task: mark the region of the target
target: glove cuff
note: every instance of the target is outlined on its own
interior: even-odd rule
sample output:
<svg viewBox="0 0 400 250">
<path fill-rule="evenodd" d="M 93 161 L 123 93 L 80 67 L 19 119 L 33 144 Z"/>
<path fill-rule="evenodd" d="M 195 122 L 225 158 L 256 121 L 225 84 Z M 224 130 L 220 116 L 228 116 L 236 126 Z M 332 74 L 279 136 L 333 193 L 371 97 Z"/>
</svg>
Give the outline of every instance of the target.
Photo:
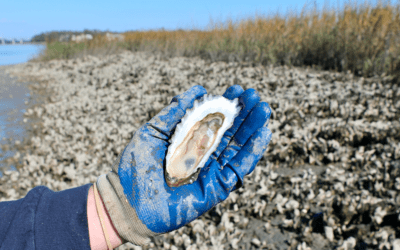
<svg viewBox="0 0 400 250">
<path fill-rule="evenodd" d="M 112 171 L 107 174 L 99 176 L 97 180 L 97 184 L 98 190 L 110 216 L 111 219 L 121 238 L 134 244 L 140 246 L 150 243 L 150 237 L 158 234 L 151 231 L 141 222 L 136 213 L 135 209 L 131 207 L 124 194 L 122 185 L 120 183 L 119 176 L 114 172 Z"/>
</svg>

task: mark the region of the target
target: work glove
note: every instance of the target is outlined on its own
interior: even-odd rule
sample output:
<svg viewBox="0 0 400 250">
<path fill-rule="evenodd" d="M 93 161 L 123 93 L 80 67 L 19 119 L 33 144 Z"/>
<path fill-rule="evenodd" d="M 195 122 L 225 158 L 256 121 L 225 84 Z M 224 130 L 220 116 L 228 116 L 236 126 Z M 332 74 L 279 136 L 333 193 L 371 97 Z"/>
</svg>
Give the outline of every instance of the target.
<svg viewBox="0 0 400 250">
<path fill-rule="evenodd" d="M 227 198 L 230 192 L 242 186 L 244 176 L 252 172 L 265 151 L 271 138 L 271 131 L 267 128 L 271 111 L 269 105 L 264 102 L 260 102 L 260 98 L 254 89 L 243 90 L 240 86 L 236 85 L 227 89 L 223 96 L 230 100 L 238 98 L 241 110 L 230 129 L 226 131 L 219 145 L 200 172 L 197 180 L 192 183 L 178 187 L 169 187 L 165 181 L 164 172 L 165 159 L 170 140 L 176 126 L 181 120 L 188 109 L 192 108 L 195 100 L 200 98 L 207 93 L 203 87 L 195 86 L 182 94 L 174 97 L 170 104 L 148 122 L 138 129 L 124 151 L 120 154 L 112 167 L 112 171 L 99 177 L 96 183 L 100 194 L 112 221 L 121 238 L 137 245 L 144 245 L 150 242 L 150 237 L 175 230 L 191 222 Z"/>
</svg>

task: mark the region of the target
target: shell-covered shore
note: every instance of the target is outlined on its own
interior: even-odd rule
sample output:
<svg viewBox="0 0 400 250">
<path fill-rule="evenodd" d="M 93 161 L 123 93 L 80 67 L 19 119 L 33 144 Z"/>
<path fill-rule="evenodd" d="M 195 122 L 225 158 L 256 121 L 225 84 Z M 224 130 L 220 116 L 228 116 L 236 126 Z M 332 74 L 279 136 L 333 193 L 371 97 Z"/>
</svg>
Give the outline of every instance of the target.
<svg viewBox="0 0 400 250">
<path fill-rule="evenodd" d="M 116 157 L 128 143 L 135 131 L 168 104 L 174 96 L 182 93 L 194 85 L 203 85 L 209 94 L 222 95 L 229 86 L 239 83 L 244 89 L 253 88 L 259 92 L 262 101 L 268 102 L 273 110 L 269 126 L 273 134 L 270 145 L 253 173 L 245 179 L 244 186 L 229 196 L 227 200 L 188 225 L 176 231 L 156 237 L 146 249 L 297 249 L 400 249 L 400 86 L 393 85 L 388 77 L 357 78 L 352 75 L 299 68 L 254 66 L 250 64 L 216 62 L 211 64 L 198 58 L 177 58 L 163 59 L 153 54 L 125 52 L 121 54 L 100 58 L 89 56 L 82 59 L 20 64 L 9 68 L 7 72 L 24 80 L 37 81 L 33 87 L 37 94 L 47 94 L 47 101 L 26 111 L 25 119 L 37 117 L 43 122 L 32 125 L 31 138 L 15 146 L 20 151 L 10 160 L 18 162 L 18 172 L 5 172 L 0 181 L 0 201 L 19 199 L 35 186 L 44 185 L 55 191 L 66 189 L 94 182 L 99 175 L 107 173 Z M 138 249 L 129 243 L 117 249 Z"/>
</svg>

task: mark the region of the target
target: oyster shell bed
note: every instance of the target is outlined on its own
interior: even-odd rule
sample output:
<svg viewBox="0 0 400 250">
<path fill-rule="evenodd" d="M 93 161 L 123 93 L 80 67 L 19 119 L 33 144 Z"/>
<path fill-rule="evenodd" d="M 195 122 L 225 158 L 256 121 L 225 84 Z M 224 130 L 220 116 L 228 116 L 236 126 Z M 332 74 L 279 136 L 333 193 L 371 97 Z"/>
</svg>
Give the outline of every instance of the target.
<svg viewBox="0 0 400 250">
<path fill-rule="evenodd" d="M 126 52 L 122 54 L 100 58 L 89 56 L 82 59 L 20 64 L 9 68 L 7 73 L 19 76 L 22 81 L 33 80 L 38 83 L 31 86 L 39 94 L 52 90 L 52 94 L 45 103 L 26 111 L 26 120 L 37 116 L 43 121 L 32 126 L 31 138 L 14 146 L 19 151 L 12 160 L 22 161 L 19 172 L 6 171 L 0 181 L 0 201 L 19 199 L 35 186 L 44 185 L 56 191 L 93 183 L 99 175 L 107 173 L 118 154 L 123 150 L 136 130 L 169 103 L 172 98 L 196 84 L 204 86 L 210 94 L 222 95 L 229 86 L 239 83 L 244 89 L 253 88 L 259 92 L 262 101 L 268 102 L 273 110 L 269 126 L 274 134 L 267 151 L 252 174 L 244 179 L 244 187 L 231 194 L 228 199 L 185 227 L 170 233 L 157 236 L 146 249 L 293 249 L 400 249 L 400 112 L 400 87 L 391 84 L 387 77 L 363 79 L 347 74 L 283 67 L 253 67 L 249 64 L 219 62 L 210 64 L 198 58 L 178 58 L 164 59 L 152 54 Z M 116 249 L 141 249 L 128 243 Z"/>
</svg>

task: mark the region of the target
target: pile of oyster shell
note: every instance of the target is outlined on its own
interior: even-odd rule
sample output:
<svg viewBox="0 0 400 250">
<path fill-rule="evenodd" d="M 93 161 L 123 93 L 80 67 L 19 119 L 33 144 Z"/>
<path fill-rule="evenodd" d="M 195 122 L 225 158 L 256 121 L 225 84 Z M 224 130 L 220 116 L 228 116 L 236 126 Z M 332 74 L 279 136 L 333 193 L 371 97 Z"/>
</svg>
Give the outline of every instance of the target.
<svg viewBox="0 0 400 250">
<path fill-rule="evenodd" d="M 150 245 L 142 249 L 334 249 L 400 249 L 400 243 L 400 86 L 391 83 L 390 77 L 357 78 L 352 75 L 299 68 L 254 66 L 250 64 L 217 62 L 209 63 L 197 58 L 181 58 L 163 59 L 156 55 L 126 52 L 122 54 L 101 58 L 91 56 L 81 59 L 43 63 L 31 63 L 15 66 L 8 72 L 40 83 L 34 86 L 36 92 L 52 89 L 53 93 L 45 104 L 26 111 L 26 120 L 37 116 L 43 121 L 31 128 L 32 137 L 16 146 L 20 153 L 8 160 L 17 162 L 19 172 L 6 172 L 0 183 L 0 201 L 23 198 L 29 190 L 38 185 L 45 185 L 54 190 L 61 190 L 94 182 L 98 175 L 107 173 L 112 163 L 127 144 L 136 130 L 171 102 L 171 98 L 198 84 L 204 86 L 209 94 L 222 95 L 229 86 L 239 83 L 244 89 L 253 88 L 259 92 L 262 101 L 268 102 L 273 110 L 269 126 L 273 134 L 270 145 L 253 173 L 245 178 L 243 187 L 233 193 L 223 202 L 198 219 L 176 231 L 155 237 Z M 118 249 L 140 249 L 128 243 Z"/>
</svg>

